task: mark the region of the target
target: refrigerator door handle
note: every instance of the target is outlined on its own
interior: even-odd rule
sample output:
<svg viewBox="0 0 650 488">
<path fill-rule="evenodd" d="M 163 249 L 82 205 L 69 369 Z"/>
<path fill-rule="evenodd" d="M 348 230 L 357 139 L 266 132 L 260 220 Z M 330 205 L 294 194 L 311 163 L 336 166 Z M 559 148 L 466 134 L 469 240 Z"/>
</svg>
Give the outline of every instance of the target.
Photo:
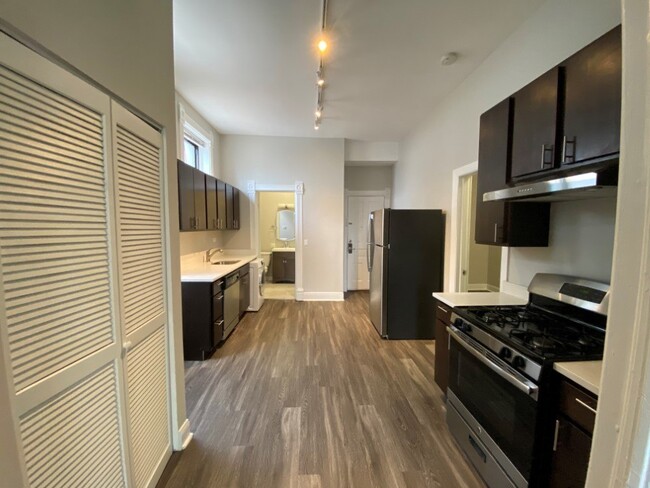
<svg viewBox="0 0 650 488">
<path fill-rule="evenodd" d="M 371 252 L 373 251 L 373 247 L 372 244 L 368 243 L 367 246 L 367 266 L 368 272 L 371 272 L 372 268 Z"/>
<path fill-rule="evenodd" d="M 373 215 L 371 211 L 368 215 L 367 238 L 367 267 L 369 272 L 372 270 L 373 258 L 372 254 L 374 250 L 374 241 L 373 236 L 374 238 L 373 225 Z"/>
</svg>

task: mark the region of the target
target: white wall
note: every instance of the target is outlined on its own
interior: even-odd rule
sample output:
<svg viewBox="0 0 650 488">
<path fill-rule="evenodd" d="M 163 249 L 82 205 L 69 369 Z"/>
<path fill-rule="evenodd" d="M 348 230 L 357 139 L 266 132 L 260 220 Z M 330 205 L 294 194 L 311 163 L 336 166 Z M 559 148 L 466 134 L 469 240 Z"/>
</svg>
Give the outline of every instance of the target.
<svg viewBox="0 0 650 488">
<path fill-rule="evenodd" d="M 172 0 L 142 0 L 135 2 L 112 2 L 65 0 L 53 2 L 46 0 L 3 0 L 0 15 L 3 20 L 43 46 L 160 124 L 165 134 L 167 198 L 169 204 L 167 233 L 170 245 L 168 256 L 170 300 L 170 319 L 175 337 L 173 342 L 174 360 L 172 379 L 175 385 L 173 419 L 176 431 L 186 419 L 182 346 L 182 335 L 178 233 L 178 211 L 175 122 L 172 10 Z M 0 469 L 4 474 L 10 470 Z"/>
<path fill-rule="evenodd" d="M 260 250 L 270 252 L 273 247 L 284 247 L 285 242 L 276 239 L 277 231 L 276 227 L 277 221 L 277 213 L 279 209 L 279 205 L 295 205 L 295 193 L 283 192 L 260 192 L 258 201 L 259 209 L 259 230 Z M 295 247 L 295 240 L 286 241 L 287 247 Z"/>
<path fill-rule="evenodd" d="M 399 154 L 399 143 L 390 141 L 365 141 L 349 139 L 345 139 L 345 162 L 353 162 L 358 164 L 384 162 L 394 162 L 398 160 Z"/>
<path fill-rule="evenodd" d="M 452 93 L 401 143 L 399 160 L 395 167 L 393 206 L 405 208 L 440 208 L 449 210 L 451 206 L 452 171 L 477 159 L 479 118 L 482 113 L 621 22 L 619 0 L 548 0 L 500 46 Z M 514 270 L 539 265 L 538 254 L 515 252 L 510 263 Z M 571 244 L 571 240 L 559 234 L 573 231 L 554 222 L 553 229 L 556 241 Z M 570 261 L 564 271 L 578 274 L 583 268 L 575 268 Z M 520 281 L 527 279 L 523 273 L 515 271 L 512 279 Z M 445 275 L 449 276 L 449 259 L 446 259 Z M 579 250 L 588 256 L 592 247 Z M 447 238 L 448 256 L 450 232 L 448 227 Z M 555 249 L 548 257 L 552 258 L 559 253 Z M 609 231 L 611 240 L 613 226 Z M 609 216 L 603 215 L 604 222 Z M 603 275 L 602 270 L 595 274 Z"/>
<path fill-rule="evenodd" d="M 302 138 L 256 136 L 222 135 L 221 157 L 224 178 L 241 189 L 247 189 L 247 182 L 251 180 L 264 185 L 291 185 L 298 181 L 304 181 L 303 212 L 303 237 L 309 244 L 303 248 L 303 288 L 306 293 L 343 293 L 344 201 L 344 139 Z M 252 248 L 250 228 L 239 231 L 226 242 L 229 247 Z M 241 222 L 248 222 L 250 209 L 243 198 Z"/>
<path fill-rule="evenodd" d="M 380 166 L 346 166 L 344 174 L 344 184 L 346 190 L 359 191 L 379 191 L 383 192 L 387 188 L 392 189 L 393 183 L 393 165 L 384 165 Z"/>
</svg>

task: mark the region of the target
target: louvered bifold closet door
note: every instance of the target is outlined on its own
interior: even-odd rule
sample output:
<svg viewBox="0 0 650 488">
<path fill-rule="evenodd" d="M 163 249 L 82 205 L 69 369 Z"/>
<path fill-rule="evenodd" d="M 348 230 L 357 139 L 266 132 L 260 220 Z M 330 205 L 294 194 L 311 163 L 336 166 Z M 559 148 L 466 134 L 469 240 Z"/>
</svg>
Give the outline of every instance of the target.
<svg viewBox="0 0 650 488">
<path fill-rule="evenodd" d="M 111 187 L 110 102 L 109 97 L 8 38 L 0 34 L 0 334 L 5 362 L 2 366 L 11 372 L 13 385 L 12 412 L 3 411 L 1 415 L 13 415 L 13 423 L 20 436 L 24 465 L 19 467 L 30 487 L 120 487 L 127 483 L 125 427 L 121 422 L 123 379 L 121 372 L 121 333 L 116 324 L 118 309 L 114 243 L 111 239 L 113 210 L 107 189 Z"/>
<path fill-rule="evenodd" d="M 137 488 L 154 487 L 171 453 L 168 388 L 165 277 L 165 264 L 163 248 L 163 224 L 161 134 L 119 105 L 112 103 L 113 131 L 113 148 L 116 159 L 115 174 L 117 202 L 118 251 L 120 267 L 121 321 L 127 348 L 126 362 L 128 399 L 127 403 L 134 484 Z"/>
</svg>

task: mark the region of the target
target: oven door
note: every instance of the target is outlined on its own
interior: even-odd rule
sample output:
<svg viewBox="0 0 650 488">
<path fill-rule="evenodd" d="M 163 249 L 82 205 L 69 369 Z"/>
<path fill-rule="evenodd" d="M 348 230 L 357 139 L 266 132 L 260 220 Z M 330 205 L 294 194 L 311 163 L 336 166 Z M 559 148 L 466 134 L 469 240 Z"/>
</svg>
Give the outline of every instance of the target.
<svg viewBox="0 0 650 488">
<path fill-rule="evenodd" d="M 499 460 L 502 468 L 513 480 L 522 478 L 529 482 L 532 463 L 538 407 L 537 406 L 537 385 L 525 377 L 469 336 L 453 326 L 447 328 L 450 338 L 449 347 L 450 351 L 449 386 L 454 402 L 458 401 L 461 405 L 457 409 L 462 417 L 470 415 L 474 418 L 464 418 L 465 422 L 476 430 L 479 437 L 488 435 L 485 445 L 495 444 L 501 452 L 491 452 L 492 456 Z M 513 466 L 517 472 L 512 471 Z"/>
</svg>

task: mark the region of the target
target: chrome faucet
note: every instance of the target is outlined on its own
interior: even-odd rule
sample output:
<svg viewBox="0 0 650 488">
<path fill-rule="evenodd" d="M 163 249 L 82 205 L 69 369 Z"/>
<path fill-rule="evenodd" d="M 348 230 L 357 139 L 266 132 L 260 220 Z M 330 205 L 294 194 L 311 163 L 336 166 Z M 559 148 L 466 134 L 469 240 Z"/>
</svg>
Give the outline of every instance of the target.
<svg viewBox="0 0 650 488">
<path fill-rule="evenodd" d="M 205 260 L 206 262 L 210 262 L 213 255 L 217 253 L 222 253 L 223 255 L 224 250 L 220 248 L 212 248 L 214 249 L 210 249 L 205 252 Z"/>
</svg>

